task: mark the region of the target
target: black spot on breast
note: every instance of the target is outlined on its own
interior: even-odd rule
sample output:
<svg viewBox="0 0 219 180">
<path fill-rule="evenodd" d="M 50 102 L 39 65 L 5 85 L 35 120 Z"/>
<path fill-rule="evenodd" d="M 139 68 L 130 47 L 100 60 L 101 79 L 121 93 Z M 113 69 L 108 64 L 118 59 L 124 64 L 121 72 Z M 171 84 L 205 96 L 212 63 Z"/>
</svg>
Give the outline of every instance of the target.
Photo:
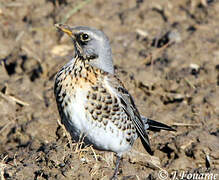
<svg viewBox="0 0 219 180">
<path fill-rule="evenodd" d="M 126 138 L 126 141 L 130 143 L 131 142 L 131 138 Z"/>
<path fill-rule="evenodd" d="M 67 77 L 67 75 L 65 75 L 63 79 L 65 81 Z"/>
<path fill-rule="evenodd" d="M 108 124 L 108 120 L 104 120 L 103 123 L 105 126 Z"/>
<path fill-rule="evenodd" d="M 101 101 L 101 97 L 102 96 L 98 95 L 97 100 L 98 101 L 100 102 Z"/>
<path fill-rule="evenodd" d="M 86 70 L 89 71 L 89 66 L 85 66 Z"/>
<path fill-rule="evenodd" d="M 84 67 L 80 66 L 79 72 L 81 72 L 83 68 Z"/>
<path fill-rule="evenodd" d="M 64 102 L 64 107 L 67 107 L 68 105 L 67 101 Z"/>
<path fill-rule="evenodd" d="M 66 94 L 66 90 L 64 93 L 63 91 L 62 97 L 65 98 Z"/>
<path fill-rule="evenodd" d="M 106 93 L 106 89 L 102 87 L 100 90 L 101 93 Z"/>
<path fill-rule="evenodd" d="M 103 113 L 100 111 L 96 111 L 96 115 L 101 115 Z"/>
<path fill-rule="evenodd" d="M 117 112 L 111 112 L 111 114 L 113 117 L 116 113 Z"/>
<path fill-rule="evenodd" d="M 93 93 L 92 95 L 92 99 L 95 100 L 97 99 L 97 94 Z"/>
<path fill-rule="evenodd" d="M 106 111 L 107 114 L 111 113 L 110 112 L 110 110 Z"/>
<path fill-rule="evenodd" d="M 102 122 L 102 118 L 100 116 L 98 119 L 98 122 Z"/>
<path fill-rule="evenodd" d="M 113 105 L 113 107 L 118 108 L 119 106 L 119 104 L 117 103 Z"/>
<path fill-rule="evenodd" d="M 108 106 L 106 104 L 103 108 L 104 111 L 108 110 Z"/>
<path fill-rule="evenodd" d="M 116 112 L 120 110 L 119 109 L 118 107 L 113 107 L 113 109 L 112 110 Z"/>
<path fill-rule="evenodd" d="M 92 86 L 92 89 L 95 91 L 99 90 L 98 89 L 98 87 L 96 86 Z"/>
<path fill-rule="evenodd" d="M 109 115 L 105 114 L 103 114 L 102 117 L 105 118 L 109 118 Z"/>
<path fill-rule="evenodd" d="M 94 111 L 94 109 L 91 109 L 89 111 L 92 115 Z"/>
<path fill-rule="evenodd" d="M 69 70 L 68 73 L 69 76 L 72 72 L 72 70 Z"/>
<path fill-rule="evenodd" d="M 117 127 L 119 123 L 119 122 L 116 118 L 114 123 Z"/>
<path fill-rule="evenodd" d="M 108 99 L 110 100 L 106 100 L 105 103 L 108 104 L 112 104 L 112 99 Z"/>
<path fill-rule="evenodd" d="M 105 102 L 105 97 L 103 95 L 101 98 L 101 102 Z"/>
<path fill-rule="evenodd" d="M 124 132 L 126 130 L 126 126 L 123 126 L 122 129 Z"/>
<path fill-rule="evenodd" d="M 98 74 L 94 71 L 95 78 L 99 77 L 98 76 Z"/>
<path fill-rule="evenodd" d="M 109 93 L 106 98 L 108 99 L 112 99 L 111 95 Z"/>
<path fill-rule="evenodd" d="M 118 101 L 116 97 L 114 99 L 114 103 L 117 104 L 118 106 L 117 102 L 118 104 Z"/>
<path fill-rule="evenodd" d="M 96 107 L 96 109 L 100 110 L 102 107 L 101 103 L 100 105 L 99 103 Z"/>
<path fill-rule="evenodd" d="M 98 118 L 94 113 L 92 116 L 94 120 L 97 120 Z"/>
</svg>

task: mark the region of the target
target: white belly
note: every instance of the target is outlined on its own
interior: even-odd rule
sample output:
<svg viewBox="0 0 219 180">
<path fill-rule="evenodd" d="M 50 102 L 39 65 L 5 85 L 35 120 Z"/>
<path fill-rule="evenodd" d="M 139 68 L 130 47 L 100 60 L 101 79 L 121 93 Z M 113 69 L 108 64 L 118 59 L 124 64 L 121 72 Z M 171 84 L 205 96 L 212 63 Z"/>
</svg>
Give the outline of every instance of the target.
<svg viewBox="0 0 219 180">
<path fill-rule="evenodd" d="M 68 104 L 65 109 L 64 112 L 69 119 L 68 120 L 70 127 L 66 128 L 71 131 L 70 132 L 73 139 L 78 140 L 81 134 L 85 135 L 85 143 L 87 140 L 89 144 L 93 144 L 96 148 L 103 150 L 112 151 L 117 153 L 121 153 L 130 149 L 131 147 L 130 143 L 127 142 L 125 136 L 126 136 L 124 131 L 119 130 L 110 120 L 104 129 L 104 125 L 97 121 L 93 120 L 91 115 L 87 113 L 85 109 L 86 99 L 87 92 L 82 90 L 78 89 L 76 93 L 75 100 Z"/>
</svg>

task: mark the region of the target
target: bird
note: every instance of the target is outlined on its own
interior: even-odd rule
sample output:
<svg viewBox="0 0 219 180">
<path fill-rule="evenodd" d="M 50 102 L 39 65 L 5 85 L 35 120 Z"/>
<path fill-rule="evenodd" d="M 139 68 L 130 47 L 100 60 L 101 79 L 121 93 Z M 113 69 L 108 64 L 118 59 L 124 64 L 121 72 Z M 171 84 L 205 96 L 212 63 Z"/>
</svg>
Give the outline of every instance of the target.
<svg viewBox="0 0 219 180">
<path fill-rule="evenodd" d="M 151 149 L 147 130 L 158 131 L 162 129 L 170 131 L 176 130 L 167 125 L 150 119 L 140 115 L 133 98 L 115 72 L 114 69 L 112 52 L 109 39 L 103 31 L 93 28 L 85 26 L 71 26 L 59 23 L 54 25 L 58 30 L 65 33 L 70 36 L 73 42 L 74 48 L 73 58 L 68 63 L 64 65 L 56 75 L 54 87 L 54 92 L 58 110 L 61 120 L 61 122 L 69 133 L 74 141 L 78 141 L 83 135 L 83 140 L 85 144 L 93 145 L 93 147 L 100 150 L 109 151 L 116 153 L 116 162 L 114 172 L 111 179 L 116 179 L 118 174 L 119 166 L 122 155 L 131 149 L 136 139 L 139 137 L 144 147 L 149 154 L 153 156 L 153 152 Z"/>
</svg>

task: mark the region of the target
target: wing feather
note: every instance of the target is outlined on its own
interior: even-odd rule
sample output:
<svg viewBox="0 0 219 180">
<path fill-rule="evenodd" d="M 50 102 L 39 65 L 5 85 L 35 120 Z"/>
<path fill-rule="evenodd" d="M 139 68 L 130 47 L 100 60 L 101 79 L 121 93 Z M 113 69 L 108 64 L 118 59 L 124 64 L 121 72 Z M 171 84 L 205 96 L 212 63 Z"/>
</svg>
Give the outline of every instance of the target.
<svg viewBox="0 0 219 180">
<path fill-rule="evenodd" d="M 144 127 L 144 123 L 141 118 L 140 114 L 136 106 L 132 97 L 129 93 L 125 88 L 121 81 L 114 75 L 110 74 L 109 73 L 106 77 L 106 82 L 108 87 L 114 95 L 116 97 L 117 97 L 120 102 L 120 106 L 121 105 L 123 109 L 130 118 L 132 121 L 140 137 L 143 145 L 147 152 L 152 155 L 153 154 L 151 149 L 149 139 Z"/>
</svg>

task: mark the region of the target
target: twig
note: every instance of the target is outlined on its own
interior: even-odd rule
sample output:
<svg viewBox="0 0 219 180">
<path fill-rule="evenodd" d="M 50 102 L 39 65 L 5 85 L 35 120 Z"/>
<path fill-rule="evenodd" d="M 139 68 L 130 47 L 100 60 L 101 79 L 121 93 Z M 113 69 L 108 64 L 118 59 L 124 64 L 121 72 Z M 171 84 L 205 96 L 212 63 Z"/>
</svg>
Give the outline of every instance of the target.
<svg viewBox="0 0 219 180">
<path fill-rule="evenodd" d="M 34 58 L 34 60 L 35 58 L 40 65 L 42 61 L 34 52 L 33 52 L 26 47 L 23 46 L 22 48 L 21 46 L 22 50 L 23 50 L 28 54 Z"/>
<path fill-rule="evenodd" d="M 189 142 L 181 146 L 180 148 L 184 150 L 193 143 L 196 142 L 194 140 L 190 140 Z"/>
<path fill-rule="evenodd" d="M 15 97 L 10 95 L 6 95 L 1 92 L 0 91 L 0 96 L 6 100 L 8 100 L 8 99 L 13 101 L 21 105 L 25 106 L 29 106 L 29 104 L 28 103 L 18 99 L 18 98 Z"/>
<path fill-rule="evenodd" d="M 12 122 L 8 122 L 0 131 L 0 135 L 11 123 L 12 125 Z"/>
<path fill-rule="evenodd" d="M 131 150 L 131 152 L 126 153 L 130 155 L 128 156 L 134 156 L 138 157 L 139 155 L 143 157 L 147 157 L 146 160 L 147 162 L 152 164 L 153 165 L 157 168 L 161 170 L 163 170 L 160 166 L 160 160 L 159 158 L 155 156 L 151 156 L 147 154 L 145 154 L 135 150 Z"/>
<path fill-rule="evenodd" d="M 195 87 L 188 79 L 184 78 L 185 81 L 191 88 L 195 89 Z"/>
<path fill-rule="evenodd" d="M 7 154 L 2 160 L 0 163 L 0 175 L 2 176 L 0 176 L 2 180 L 5 180 L 4 175 L 4 170 L 7 166 L 8 165 L 4 163 L 5 159 L 9 156 Z"/>
<path fill-rule="evenodd" d="M 22 7 L 23 4 L 21 3 L 11 2 L 13 3 L 6 3 L 4 6 L 8 8 L 21 7 Z"/>
<path fill-rule="evenodd" d="M 170 41 L 169 42 L 160 48 L 155 50 L 155 51 L 151 53 L 148 57 L 143 60 L 142 64 L 144 64 L 150 61 L 151 61 L 153 65 L 153 61 L 154 57 L 155 57 L 161 52 L 174 42 Z"/>
<path fill-rule="evenodd" d="M 70 11 L 68 12 L 61 22 L 62 23 L 66 23 L 70 17 L 82 8 L 84 7 L 82 6 L 84 6 L 92 0 L 86 0 L 80 3 Z"/>
<path fill-rule="evenodd" d="M 182 123 L 173 123 L 173 125 L 178 126 L 201 126 L 201 124 L 196 124 Z"/>
<path fill-rule="evenodd" d="M 58 125 L 63 129 L 64 133 L 65 136 L 66 134 L 68 142 L 70 146 L 71 152 L 73 150 L 73 146 L 72 139 L 70 133 L 69 133 L 61 122 L 59 118 L 57 120 Z"/>
<path fill-rule="evenodd" d="M 94 157 L 97 163 L 98 159 L 97 156 L 95 152 L 95 151 L 91 145 L 90 148 L 94 155 Z"/>
<path fill-rule="evenodd" d="M 0 60 L 0 65 L 2 65 L 5 73 L 8 75 L 5 63 L 5 60 Z"/>
<path fill-rule="evenodd" d="M 22 31 L 16 36 L 15 41 L 16 42 L 17 42 L 22 38 L 25 33 L 25 31 Z"/>
</svg>

